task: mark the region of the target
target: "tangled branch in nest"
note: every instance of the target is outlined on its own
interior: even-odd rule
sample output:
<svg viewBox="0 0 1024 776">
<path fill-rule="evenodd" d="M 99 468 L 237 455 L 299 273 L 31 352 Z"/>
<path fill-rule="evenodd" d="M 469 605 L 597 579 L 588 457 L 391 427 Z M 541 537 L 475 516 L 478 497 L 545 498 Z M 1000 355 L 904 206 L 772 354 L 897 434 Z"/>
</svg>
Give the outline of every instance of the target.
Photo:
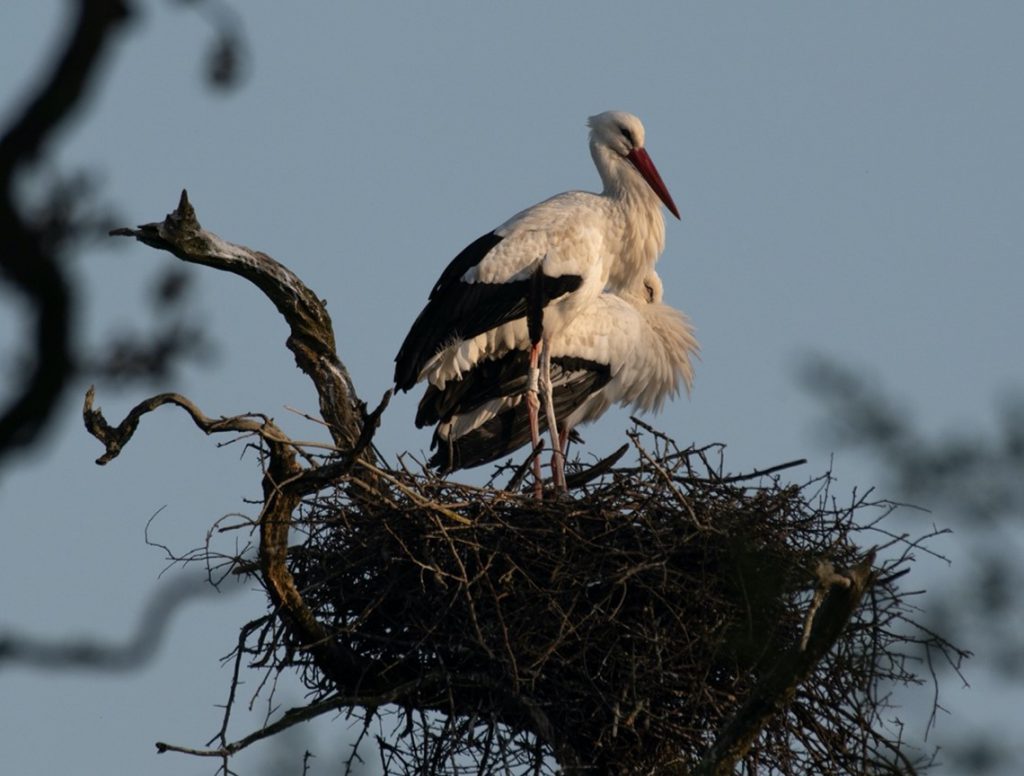
<svg viewBox="0 0 1024 776">
<path fill-rule="evenodd" d="M 384 711 L 397 715 L 404 731 L 382 749 L 388 773 L 551 772 L 555 762 L 571 773 L 692 773 L 715 748 L 739 747 L 748 773 L 826 773 L 905 772 L 911 764 L 897 733 L 882 720 L 886 685 L 919 681 L 907 663 L 910 642 L 918 640 L 956 660 L 945 643 L 915 626 L 897 582 L 912 561 L 910 542 L 889 541 L 873 571 L 861 545 L 893 506 L 858 499 L 843 507 L 832 502 L 827 475 L 799 487 L 772 480 L 742 481 L 724 476 L 710 449 L 681 451 L 661 438 L 635 468 L 616 468 L 570 501 L 537 501 L 499 490 L 473 488 L 408 471 L 389 471 L 375 502 L 351 496 L 362 489 L 357 476 L 304 502 L 296 523 L 305 539 L 290 551 L 292 572 L 307 604 L 350 661 L 353 654 L 369 674 L 350 676 L 346 687 L 327 676 L 289 632 L 270 622 L 242 648 L 258 663 L 276 669 L 298 669 L 318 702 L 339 694 L 363 709 L 366 721 Z M 823 575 L 822 561 L 851 571 Z M 830 595 L 849 603 L 827 613 Z M 766 712 L 760 722 L 745 719 L 760 705 Z M 809 608 L 817 587 L 820 606 Z"/>
</svg>

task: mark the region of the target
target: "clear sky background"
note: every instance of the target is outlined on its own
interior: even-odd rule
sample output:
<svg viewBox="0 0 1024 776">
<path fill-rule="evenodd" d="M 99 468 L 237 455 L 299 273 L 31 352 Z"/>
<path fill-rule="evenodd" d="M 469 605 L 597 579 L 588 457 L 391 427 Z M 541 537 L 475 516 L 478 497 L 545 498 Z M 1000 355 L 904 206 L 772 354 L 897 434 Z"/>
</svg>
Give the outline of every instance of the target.
<svg viewBox="0 0 1024 776">
<path fill-rule="evenodd" d="M 669 302 L 691 315 L 704 349 L 692 398 L 671 403 L 654 422 L 684 443 L 726 442 L 728 468 L 737 471 L 807 456 L 801 479 L 828 468 L 831 452 L 814 432 L 821 409 L 798 388 L 794 369 L 808 353 L 830 355 L 898 393 L 926 429 L 991 428 L 993 399 L 1023 380 L 1024 204 L 1023 4 L 1008 2 L 770 3 L 590 2 L 292 3 L 238 2 L 250 56 L 243 86 L 224 95 L 204 87 L 202 75 L 211 27 L 183 3 L 145 2 L 133 27 L 113 48 L 105 78 L 83 118 L 61 136 L 56 172 L 95 171 L 101 198 L 126 226 L 160 220 L 186 186 L 203 224 L 225 238 L 266 251 L 293 269 L 329 303 L 342 355 L 363 398 L 374 405 L 389 385 L 393 355 L 441 269 L 464 245 L 524 207 L 565 189 L 599 187 L 586 145 L 586 116 L 608 109 L 634 111 L 647 125 L 647 145 L 684 218 L 667 224 L 667 248 L 659 266 Z M 169 407 L 147 418 L 122 457 L 102 469 L 91 462 L 101 451 L 80 425 L 81 384 L 73 391 L 46 440 L 0 477 L 2 627 L 54 638 L 75 635 L 127 639 L 165 564 L 161 551 L 143 543 L 143 527 L 153 514 L 150 537 L 181 552 L 200 545 L 217 516 L 254 512 L 260 484 L 255 458 L 236 445 L 220 449 Z M 5 773 L 212 774 L 215 763 L 154 752 L 154 740 L 200 746 L 216 732 L 231 673 L 218 660 L 233 648 L 238 627 L 265 611 L 259 591 L 202 599 L 178 613 L 158 657 L 140 671 L 118 674 L 52 673 L 7 666 L 0 668 L 0 762 Z M 211 361 L 186 367 L 165 383 L 122 390 L 99 384 L 97 400 L 113 421 L 145 395 L 166 390 L 185 392 L 209 415 L 266 411 L 299 439 L 325 436 L 284 407 L 316 411 L 315 395 L 284 346 L 286 326 L 260 293 L 235 277 L 189 267 L 197 291 L 189 312 L 217 345 Z M 113 238 L 79 255 L 72 269 L 87 291 L 77 328 L 86 345 L 124 328 L 149 326 L 147 289 L 174 258 Z M 0 8 L 0 111 L 4 122 L 38 78 L 62 32 L 65 2 L 14 0 Z M 1024 699 L 969 671 L 970 691 L 947 679 L 940 730 L 1018 723 Z M 412 427 L 416 396 L 393 400 L 376 441 L 386 454 L 426 449 L 430 432 Z M 317 723 L 313 774 L 330 774 L 347 722 Z M 590 451 L 605 455 L 625 438 L 626 414 L 614 412 L 583 432 Z M 875 484 L 880 475 L 850 453 L 834 460 L 838 492 Z M 19 333 L 12 297 L 0 295 L 0 364 L 12 370 Z M 272 746 L 258 746 L 238 760 L 237 770 L 251 775 Z M 259 721 L 241 714 L 232 731 L 238 738 Z M 301 703 L 299 690 L 283 684 L 282 703 Z M 940 546 L 957 562 L 955 538 Z M 235 536 L 214 538 L 230 551 Z"/>
</svg>

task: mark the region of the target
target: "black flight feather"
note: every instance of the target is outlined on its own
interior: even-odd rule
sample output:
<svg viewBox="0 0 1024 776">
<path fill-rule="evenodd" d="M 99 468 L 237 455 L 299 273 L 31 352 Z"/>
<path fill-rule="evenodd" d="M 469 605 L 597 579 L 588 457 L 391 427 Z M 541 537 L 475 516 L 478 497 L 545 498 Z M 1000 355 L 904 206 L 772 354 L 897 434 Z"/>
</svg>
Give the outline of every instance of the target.
<svg viewBox="0 0 1024 776">
<path fill-rule="evenodd" d="M 445 270 L 432 291 L 428 302 L 413 324 L 396 357 L 395 384 L 399 389 L 407 391 L 413 386 L 426 363 L 443 348 L 453 342 L 470 338 L 505 323 L 525 316 L 528 311 L 528 300 L 532 279 L 501 283 L 466 283 L 460 279 L 467 271 L 480 262 L 501 239 L 491 233 L 476 240 L 456 257 Z M 573 274 L 544 279 L 540 304 L 545 305 L 553 299 L 579 288 L 583 279 Z"/>
<path fill-rule="evenodd" d="M 510 359 L 505 364 L 509 370 L 515 363 L 523 367 L 519 381 L 522 387 L 515 402 L 477 428 L 457 439 L 444 439 L 435 431 L 432 446 L 437 450 L 428 463 L 443 473 L 488 463 L 510 454 L 530 441 L 529 417 L 526 402 L 521 399 L 526 383 L 525 369 L 529 359 Z M 552 358 L 552 379 L 555 417 L 566 417 L 589 397 L 607 384 L 611 380 L 610 366 L 580 358 Z M 450 411 L 447 420 L 453 415 L 472 411 L 490 399 L 497 398 L 486 386 L 476 391 L 457 384 L 469 380 L 475 383 L 470 372 L 461 380 L 448 384 L 461 401 L 444 402 L 441 396 L 436 406 L 446 405 Z M 542 433 L 547 427 L 546 416 L 542 412 L 539 419 Z M 515 355 L 522 356 L 523 351 L 516 351 Z M 441 393 L 431 386 L 428 390 Z"/>
</svg>

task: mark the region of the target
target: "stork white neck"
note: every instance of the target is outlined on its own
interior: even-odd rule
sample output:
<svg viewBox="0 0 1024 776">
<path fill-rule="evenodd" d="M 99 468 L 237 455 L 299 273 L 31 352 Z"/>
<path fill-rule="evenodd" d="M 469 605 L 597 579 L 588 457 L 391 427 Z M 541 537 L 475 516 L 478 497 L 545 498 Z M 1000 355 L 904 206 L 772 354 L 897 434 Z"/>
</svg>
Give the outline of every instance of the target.
<svg viewBox="0 0 1024 776">
<path fill-rule="evenodd" d="M 644 149 L 644 127 L 637 117 L 624 112 L 610 111 L 590 117 L 590 150 L 603 184 L 602 198 L 607 212 L 608 231 L 605 236 L 609 253 L 612 258 L 608 283 L 613 290 L 633 286 L 651 270 L 664 248 L 665 226 L 661 208 L 663 202 L 678 218 L 678 212 L 665 186 Z"/>
</svg>

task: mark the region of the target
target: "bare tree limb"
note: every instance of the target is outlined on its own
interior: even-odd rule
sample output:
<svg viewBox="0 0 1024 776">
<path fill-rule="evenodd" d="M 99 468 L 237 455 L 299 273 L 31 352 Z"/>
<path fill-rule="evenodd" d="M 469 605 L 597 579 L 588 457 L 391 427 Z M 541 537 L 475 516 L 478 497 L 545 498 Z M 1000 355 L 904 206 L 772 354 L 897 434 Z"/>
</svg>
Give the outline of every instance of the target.
<svg viewBox="0 0 1024 776">
<path fill-rule="evenodd" d="M 260 288 L 287 321 L 291 332 L 286 342 L 300 368 L 311 378 L 319 396 L 320 410 L 337 445 L 347 453 L 347 467 L 354 458 L 367 463 L 373 460 L 372 435 L 388 397 L 368 416 L 347 371 L 337 355 L 331 320 L 321 300 L 291 271 L 266 254 L 224 240 L 201 226 L 184 190 L 178 205 L 162 222 L 112 230 L 111 235 L 132 237 L 152 247 L 170 252 L 182 260 L 237 274 Z M 189 400 L 174 394 L 158 395 L 135 407 L 117 428 L 111 428 L 92 407 L 92 394 L 87 396 L 84 414 L 87 428 L 108 447 L 100 462 L 111 460 L 134 432 L 142 415 L 168 402 L 185 409 L 205 433 L 237 431 L 257 433 L 267 445 L 267 458 L 263 484 L 264 501 L 260 519 L 260 570 L 273 603 L 304 650 L 310 654 L 324 675 L 336 680 L 340 688 L 360 679 L 370 667 L 361 664 L 328 633 L 308 608 L 286 564 L 288 536 L 293 516 L 305 491 L 295 486 L 306 472 L 296 460 L 295 444 L 267 418 L 239 417 L 212 420 L 201 413 Z M 409 678 L 388 678 L 374 687 L 389 686 Z"/>
<path fill-rule="evenodd" d="M 277 721 L 235 741 L 228 742 L 214 749 L 203 749 L 188 747 L 161 742 L 155 743 L 158 753 L 177 752 L 198 756 L 223 758 L 232 755 L 258 741 L 276 734 L 295 725 L 315 718 L 322 714 L 357 703 L 356 699 L 334 696 L 305 706 L 289 709 Z"/>
<path fill-rule="evenodd" d="M 358 397 L 348 371 L 338 357 L 331 319 L 323 303 L 294 273 L 265 253 L 226 241 L 201 226 L 186 193 L 183 189 L 177 208 L 161 222 L 142 225 L 135 229 L 123 228 L 112 230 L 110 235 L 132 237 L 149 246 L 170 252 L 182 260 L 237 274 L 255 284 L 274 304 L 285 319 L 291 331 L 286 344 L 294 355 L 297 364 L 312 380 L 318 393 L 321 413 L 328 425 L 336 444 L 344 450 L 355 450 L 359 445 L 364 425 L 365 407 Z M 360 454 L 372 458 L 372 449 L 364 445 Z"/>
<path fill-rule="evenodd" d="M 430 688 L 428 693 L 437 691 L 429 678 L 416 671 L 387 669 L 355 656 L 327 631 L 307 605 L 287 564 L 288 538 L 293 516 L 302 498 L 309 490 L 302 476 L 307 472 L 297 461 L 296 444 L 268 418 L 254 415 L 214 418 L 208 416 L 186 397 L 171 393 L 157 395 L 137 404 L 117 426 L 111 425 L 94 405 L 94 391 L 90 387 L 82 409 L 87 430 L 104 444 L 107 452 L 96 461 L 102 465 L 116 457 L 135 433 L 142 416 L 167 404 L 182 408 L 204 433 L 254 433 L 265 443 L 266 463 L 263 483 L 264 501 L 259 520 L 260 531 L 259 568 L 274 607 L 288 624 L 302 649 L 310 654 L 323 674 L 340 688 L 359 687 L 361 692 L 371 695 L 395 695 L 401 687 Z M 426 505 L 451 519 L 465 523 L 465 518 L 441 505 Z M 355 462 L 376 474 L 380 473 L 372 464 L 357 456 Z"/>
<path fill-rule="evenodd" d="M 215 419 L 209 418 L 187 399 L 177 394 L 161 394 L 138 404 L 117 427 L 110 426 L 99 409 L 93 409 L 94 392 L 91 388 L 87 394 L 83 411 L 87 429 L 106 446 L 108 452 L 96 462 L 103 464 L 116 457 L 135 431 L 142 416 L 166 404 L 172 404 L 185 410 L 197 426 L 207 434 L 223 432 L 245 432 L 258 434 L 267 446 L 267 465 L 263 480 L 264 503 L 260 518 L 260 562 L 262 573 L 272 600 L 292 626 L 327 676 L 337 676 L 338 672 L 353 669 L 353 665 L 343 654 L 306 605 L 285 562 L 287 553 L 287 541 L 293 513 L 301 499 L 301 492 L 286 486 L 302 473 L 292 441 L 269 419 L 244 416 Z"/>
<path fill-rule="evenodd" d="M 339 709 L 359 706 L 371 708 L 381 706 L 399 701 L 418 687 L 423 680 L 417 679 L 375 695 L 369 693 L 353 696 L 333 695 L 305 706 L 288 709 L 284 714 L 275 721 L 237 740 L 228 742 L 216 748 L 195 748 L 160 742 L 155 743 L 158 753 L 175 752 L 207 757 L 224 757 L 231 756 L 254 743 L 283 731 L 295 725 L 315 718 L 323 714 Z"/>
<path fill-rule="evenodd" d="M 104 465 L 117 456 L 134 434 L 142 416 L 162 406 L 169 404 L 177 406 L 185 410 L 201 430 L 208 434 L 230 431 L 256 433 L 269 441 L 288 443 L 288 438 L 267 418 L 258 419 L 254 416 L 240 416 L 215 419 L 207 417 L 188 399 L 180 394 L 168 393 L 157 395 L 137 404 L 117 427 L 111 426 L 105 419 L 100 410 L 93 408 L 95 389 L 91 386 L 86 394 L 83 410 L 83 417 L 87 431 L 106 445 L 106 453 L 95 461 L 98 465 Z"/>
</svg>

